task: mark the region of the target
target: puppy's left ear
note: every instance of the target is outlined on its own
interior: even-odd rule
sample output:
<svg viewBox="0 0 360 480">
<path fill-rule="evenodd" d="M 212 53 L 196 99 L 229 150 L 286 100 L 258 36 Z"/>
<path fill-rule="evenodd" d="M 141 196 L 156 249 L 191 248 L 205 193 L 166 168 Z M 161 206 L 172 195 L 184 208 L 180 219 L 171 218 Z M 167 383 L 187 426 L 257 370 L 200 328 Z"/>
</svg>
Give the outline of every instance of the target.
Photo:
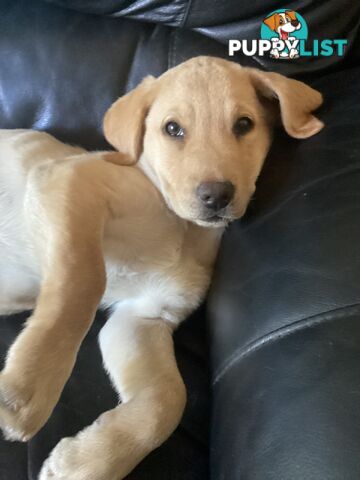
<svg viewBox="0 0 360 480">
<path fill-rule="evenodd" d="M 156 90 L 155 86 L 157 81 L 154 77 L 148 76 L 133 90 L 118 99 L 109 109 L 106 113 L 104 118 L 103 127 L 105 137 L 108 142 L 117 149 L 120 154 L 109 155 L 109 162 L 131 165 L 137 162 L 142 152 L 143 144 L 143 138 L 145 131 L 145 120 L 156 94 Z"/>
<path fill-rule="evenodd" d="M 288 14 L 292 21 L 293 20 L 297 20 L 296 16 L 296 12 L 292 10 L 287 10 L 286 9 L 285 14 Z"/>
<path fill-rule="evenodd" d="M 279 101 L 282 123 L 287 133 L 292 137 L 301 139 L 309 137 L 316 134 L 323 128 L 324 124 L 311 113 L 322 104 L 322 96 L 320 92 L 299 81 L 287 78 L 279 74 L 275 73 L 264 72 L 256 69 L 247 69 L 256 89 L 260 94 L 269 99 L 275 99 Z"/>
</svg>

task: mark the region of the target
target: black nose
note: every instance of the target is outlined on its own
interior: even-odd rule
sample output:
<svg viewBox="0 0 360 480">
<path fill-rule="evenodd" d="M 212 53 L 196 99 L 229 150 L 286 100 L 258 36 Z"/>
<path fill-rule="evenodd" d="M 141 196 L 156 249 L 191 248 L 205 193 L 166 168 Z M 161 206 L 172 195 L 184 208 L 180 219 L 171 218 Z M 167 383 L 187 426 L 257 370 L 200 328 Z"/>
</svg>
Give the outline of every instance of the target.
<svg viewBox="0 0 360 480">
<path fill-rule="evenodd" d="M 291 23 L 291 25 L 296 27 L 297 25 L 298 27 L 299 21 L 295 19 L 296 20 L 292 20 Z"/>
<path fill-rule="evenodd" d="M 227 181 L 225 182 L 204 182 L 198 185 L 196 191 L 197 195 L 205 207 L 212 210 L 216 211 L 220 210 L 228 205 L 234 196 L 235 188 L 231 182 Z"/>
</svg>

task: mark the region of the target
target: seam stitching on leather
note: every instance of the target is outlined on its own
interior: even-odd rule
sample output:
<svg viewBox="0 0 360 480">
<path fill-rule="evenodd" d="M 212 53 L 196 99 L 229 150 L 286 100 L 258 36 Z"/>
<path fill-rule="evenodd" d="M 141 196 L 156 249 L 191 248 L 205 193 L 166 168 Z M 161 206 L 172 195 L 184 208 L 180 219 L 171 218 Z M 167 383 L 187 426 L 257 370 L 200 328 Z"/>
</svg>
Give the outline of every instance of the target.
<svg viewBox="0 0 360 480">
<path fill-rule="evenodd" d="M 189 16 L 192 5 L 192 0 L 188 0 L 188 4 L 186 10 L 185 8 L 184 13 L 181 21 L 180 22 L 180 28 L 184 27 L 186 24 L 187 20 Z"/>
<path fill-rule="evenodd" d="M 226 373 L 237 363 L 242 359 L 266 345 L 277 341 L 301 330 L 313 327 L 325 322 L 336 320 L 351 312 L 351 314 L 360 313 L 360 304 L 355 304 L 328 311 L 328 312 L 319 314 L 299 320 L 285 327 L 281 327 L 250 343 L 234 352 L 224 366 L 219 368 L 215 374 L 212 384 L 214 387 Z"/>
<path fill-rule="evenodd" d="M 177 31 L 175 28 L 170 35 L 170 43 L 168 57 L 168 69 L 172 68 L 174 65 L 175 46 Z"/>
</svg>

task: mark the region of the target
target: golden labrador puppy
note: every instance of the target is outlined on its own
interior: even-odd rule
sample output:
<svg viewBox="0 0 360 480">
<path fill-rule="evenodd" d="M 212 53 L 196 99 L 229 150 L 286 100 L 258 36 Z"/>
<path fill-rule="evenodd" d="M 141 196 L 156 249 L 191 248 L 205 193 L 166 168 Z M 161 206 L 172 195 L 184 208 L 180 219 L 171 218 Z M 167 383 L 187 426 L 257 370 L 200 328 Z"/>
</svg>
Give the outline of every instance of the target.
<svg viewBox="0 0 360 480">
<path fill-rule="evenodd" d="M 118 480 L 126 476 L 146 454 L 158 446 L 173 432 L 181 419 L 186 399 L 185 388 L 174 358 L 172 331 L 201 302 L 207 289 L 221 236 L 226 225 L 244 213 L 271 142 L 272 119 L 269 104 L 278 104 L 284 129 L 293 137 L 306 138 L 317 133 L 324 125 L 310 113 L 322 103 L 321 94 L 304 84 L 279 75 L 241 67 L 231 62 L 209 57 L 198 57 L 170 70 L 157 79 L 148 76 L 137 88 L 114 103 L 105 116 L 104 129 L 106 137 L 119 153 L 89 152 L 62 143 L 45 133 L 28 130 L 0 130 L 0 308 L 2 313 L 31 308 L 35 308 L 23 330 L 10 349 L 0 379 L 0 424 L 8 439 L 26 441 L 44 425 L 56 404 L 73 367 L 79 347 L 92 322 L 98 303 L 111 307 L 112 312 L 100 335 L 100 345 L 105 367 L 122 401 L 73 438 L 65 438 L 56 446 L 41 470 L 39 480 Z"/>
</svg>

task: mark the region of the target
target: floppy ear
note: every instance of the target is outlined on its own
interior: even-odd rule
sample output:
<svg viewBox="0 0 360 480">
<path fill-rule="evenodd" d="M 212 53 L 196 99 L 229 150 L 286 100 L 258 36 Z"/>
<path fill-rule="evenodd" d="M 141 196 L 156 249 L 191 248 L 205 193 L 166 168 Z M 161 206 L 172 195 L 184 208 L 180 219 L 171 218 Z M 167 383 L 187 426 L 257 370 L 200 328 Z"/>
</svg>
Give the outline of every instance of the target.
<svg viewBox="0 0 360 480">
<path fill-rule="evenodd" d="M 143 138 L 145 131 L 145 123 L 146 117 L 155 96 L 155 87 L 156 80 L 153 76 L 148 76 L 133 90 L 127 94 L 119 98 L 109 109 L 105 115 L 103 125 L 104 134 L 107 141 L 119 151 L 123 155 L 109 155 L 109 161 L 129 165 L 137 162 L 142 152 L 143 144 Z"/>
<path fill-rule="evenodd" d="M 320 92 L 299 81 L 287 78 L 279 74 L 265 72 L 255 69 L 248 69 L 253 82 L 256 88 L 260 94 L 269 99 L 276 99 L 279 101 L 282 123 L 287 133 L 294 138 L 307 138 L 317 133 L 322 129 L 325 124 L 310 113 L 316 110 L 322 103 L 322 96 Z"/>
<path fill-rule="evenodd" d="M 272 30 L 275 31 L 276 29 L 276 18 L 277 14 L 276 13 L 272 15 L 271 16 L 264 19 L 263 22 L 265 24 Z"/>
<path fill-rule="evenodd" d="M 292 10 L 286 10 L 285 13 L 288 14 L 291 19 L 291 20 L 295 20 L 297 19 L 296 16 L 296 12 Z"/>
</svg>

